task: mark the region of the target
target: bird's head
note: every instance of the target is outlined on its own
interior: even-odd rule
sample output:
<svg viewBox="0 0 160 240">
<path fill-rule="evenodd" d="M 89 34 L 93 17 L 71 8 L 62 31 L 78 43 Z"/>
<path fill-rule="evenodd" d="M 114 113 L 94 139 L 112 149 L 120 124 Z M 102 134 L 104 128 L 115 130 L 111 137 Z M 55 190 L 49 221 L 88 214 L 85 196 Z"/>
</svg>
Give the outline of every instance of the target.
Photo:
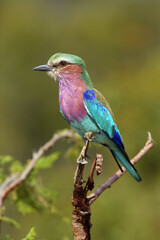
<svg viewBox="0 0 160 240">
<path fill-rule="evenodd" d="M 67 79 L 69 81 L 80 79 L 90 86 L 92 86 L 92 84 L 90 78 L 88 74 L 85 66 L 85 62 L 79 57 L 74 55 L 61 53 L 56 53 L 49 59 L 47 64 L 41 65 L 34 68 L 33 70 L 40 71 L 46 71 L 48 74 L 50 76 L 59 82 Z"/>
</svg>

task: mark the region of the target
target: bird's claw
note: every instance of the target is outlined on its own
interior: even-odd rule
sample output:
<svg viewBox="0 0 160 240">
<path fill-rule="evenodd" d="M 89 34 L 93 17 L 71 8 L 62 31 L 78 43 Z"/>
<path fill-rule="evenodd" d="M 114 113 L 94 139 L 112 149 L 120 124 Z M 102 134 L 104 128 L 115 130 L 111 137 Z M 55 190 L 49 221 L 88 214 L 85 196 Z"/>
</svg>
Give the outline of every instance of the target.
<svg viewBox="0 0 160 240">
<path fill-rule="evenodd" d="M 85 146 L 83 146 L 82 150 L 77 160 L 77 163 L 82 164 L 86 164 L 89 162 L 85 159 L 89 159 L 90 161 L 90 158 L 87 154 L 88 145 L 91 140 L 92 142 L 94 138 L 93 136 L 93 132 L 88 132 L 84 134 L 84 138 L 85 138 L 89 141 L 88 144 L 86 140 Z"/>
<path fill-rule="evenodd" d="M 85 137 L 88 141 L 92 142 L 90 141 L 93 141 L 94 138 L 93 135 L 95 133 L 91 132 L 87 132 L 84 134 L 84 139 Z"/>
</svg>

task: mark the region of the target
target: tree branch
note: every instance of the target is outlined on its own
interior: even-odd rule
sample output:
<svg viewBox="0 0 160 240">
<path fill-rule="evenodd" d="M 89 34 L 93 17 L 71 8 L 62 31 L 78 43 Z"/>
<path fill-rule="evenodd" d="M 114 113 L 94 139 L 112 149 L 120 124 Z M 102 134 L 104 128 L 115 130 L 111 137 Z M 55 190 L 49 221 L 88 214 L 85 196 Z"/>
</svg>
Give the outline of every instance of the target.
<svg viewBox="0 0 160 240">
<path fill-rule="evenodd" d="M 122 173 L 120 169 L 103 184 L 93 193 L 88 196 L 87 198 L 89 201 L 90 206 L 106 189 L 110 188 L 112 184 L 118 180 L 126 171 L 127 170 L 123 167 L 122 166 L 123 171 Z M 131 163 L 134 165 L 135 164 L 150 150 L 154 145 L 150 132 L 148 132 L 148 137 L 146 142 L 144 146 L 139 152 L 138 154 L 131 159 Z"/>
<path fill-rule="evenodd" d="M 74 131 L 72 130 L 65 130 L 59 133 L 55 133 L 51 139 L 41 147 L 40 147 L 38 151 L 33 153 L 33 156 L 22 173 L 17 173 L 10 175 L 12 176 L 7 177 L 5 181 L 0 185 L 0 208 L 1 208 L 4 201 L 8 194 L 15 188 L 24 182 L 29 175 L 33 169 L 36 163 L 49 149 L 53 147 L 58 140 L 65 138 L 72 138 L 76 135 Z"/>
<path fill-rule="evenodd" d="M 93 193 L 91 194 L 87 197 L 87 193 L 88 191 L 93 189 L 94 185 L 93 176 L 95 169 L 97 173 L 97 175 L 101 173 L 102 169 L 101 168 L 103 160 L 103 156 L 101 154 L 97 154 L 95 159 L 92 165 L 89 176 L 87 182 L 84 187 L 82 184 L 86 183 L 85 182 L 82 178 L 84 169 L 84 164 L 82 163 L 78 163 L 77 169 L 75 175 L 75 181 L 72 202 L 73 207 L 72 218 L 72 222 L 74 239 L 77 240 L 90 240 L 91 236 L 90 235 L 91 222 L 90 221 L 91 215 L 91 211 L 90 206 L 106 189 L 111 187 L 111 185 L 123 175 L 126 171 L 124 167 L 122 167 L 123 171 L 119 170 L 103 184 Z M 136 164 L 153 146 L 154 144 L 151 137 L 151 135 L 148 131 L 148 137 L 147 141 L 145 145 L 134 158 L 131 159 L 132 164 Z M 83 148 L 81 152 L 82 153 L 83 151 L 83 157 L 85 160 L 87 157 L 87 153 L 89 141 L 91 139 L 88 139 L 86 144 Z M 80 153 L 79 160 L 82 155 Z"/>
<path fill-rule="evenodd" d="M 92 139 L 92 133 L 88 133 L 88 137 L 86 137 L 87 141 L 80 154 L 78 158 L 78 163 L 75 175 L 73 197 L 72 202 L 73 206 L 72 221 L 74 237 L 77 240 L 90 240 L 90 230 L 91 226 L 90 219 L 91 215 L 90 206 L 106 189 L 110 188 L 112 184 L 120 178 L 127 171 L 122 166 L 123 172 L 118 171 L 103 184 L 93 193 L 87 197 L 87 192 L 94 187 L 93 175 L 95 170 L 99 175 L 102 170 L 101 168 L 103 160 L 103 156 L 98 153 L 93 163 L 87 183 L 83 186 L 85 182 L 82 177 L 87 157 L 87 153 L 89 145 L 89 143 Z M 16 173 L 6 178 L 6 179 L 0 186 L 0 208 L 1 208 L 5 199 L 11 191 L 24 182 L 32 171 L 37 161 L 51 148 L 52 148 L 57 141 L 64 138 L 75 138 L 76 134 L 71 130 L 66 130 L 59 133 L 54 134 L 52 138 L 46 143 L 41 147 L 40 147 L 38 151 L 34 153 L 32 159 L 28 163 L 26 167 L 23 172 Z M 150 133 L 148 133 L 148 137 L 147 141 L 145 145 L 134 158 L 131 159 L 132 164 L 136 164 L 154 145 Z"/>
<path fill-rule="evenodd" d="M 83 172 L 85 164 L 88 163 L 87 160 L 87 153 L 89 146 L 89 140 L 86 140 L 85 144 L 82 149 L 80 154 L 77 160 L 77 164 L 78 162 L 74 178 L 74 185 L 83 183 L 83 178 L 82 180 L 83 174 Z"/>
</svg>

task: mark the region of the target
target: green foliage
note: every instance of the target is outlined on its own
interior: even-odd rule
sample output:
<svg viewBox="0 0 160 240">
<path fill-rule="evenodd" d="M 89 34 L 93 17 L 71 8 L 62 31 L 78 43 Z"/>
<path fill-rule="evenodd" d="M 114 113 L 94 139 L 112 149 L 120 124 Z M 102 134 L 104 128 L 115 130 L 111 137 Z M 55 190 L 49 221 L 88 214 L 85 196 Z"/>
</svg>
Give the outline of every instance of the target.
<svg viewBox="0 0 160 240">
<path fill-rule="evenodd" d="M 35 240 L 36 238 L 36 234 L 34 226 L 30 231 L 25 238 L 21 239 L 24 240 Z"/>
<path fill-rule="evenodd" d="M 54 153 L 46 157 L 43 157 L 39 159 L 35 167 L 35 169 L 47 169 L 51 167 L 54 162 L 58 159 L 61 153 L 59 152 L 54 152 Z"/>
<path fill-rule="evenodd" d="M 23 172 L 21 171 L 25 168 L 24 167 L 20 161 L 16 160 L 14 160 L 14 163 L 13 161 L 9 169 L 10 171 L 10 173 Z"/>
<path fill-rule="evenodd" d="M 8 223 L 12 226 L 18 229 L 19 228 L 20 228 L 19 222 L 18 224 L 14 219 L 4 216 L 1 216 L 0 219 L 2 221 Z"/>
<path fill-rule="evenodd" d="M 12 156 L 7 155 L 5 156 L 6 155 L 1 155 L 0 158 L 0 184 L 3 182 L 6 177 L 7 173 L 4 173 L 9 163 L 11 166 L 15 160 Z"/>
<path fill-rule="evenodd" d="M 6 165 L 4 164 L 9 163 L 15 159 L 13 157 L 8 155 L 4 156 L 1 155 L 0 157 L 0 161 L 1 165 Z"/>
<path fill-rule="evenodd" d="M 56 211 L 55 202 L 57 198 L 57 194 L 55 191 L 51 190 L 43 185 L 41 177 L 39 175 L 39 170 L 44 170 L 50 168 L 59 157 L 61 152 L 55 152 L 50 155 L 40 158 L 36 164 L 35 167 L 27 178 L 25 182 L 13 190 L 13 191 L 10 195 L 10 199 L 14 204 L 19 212 L 23 215 L 31 214 L 36 211 L 40 213 L 48 211 L 50 213 L 55 213 Z M 27 166 L 30 162 L 30 159 L 26 165 L 24 165 L 19 161 L 10 156 L 0 156 L 0 172 L 1 170 L 0 179 L 1 184 L 10 174 L 17 173 L 21 173 Z M 4 216 L 5 209 L 3 209 L 3 215 L 0 220 L 7 223 L 16 228 L 20 227 L 18 223 L 14 220 L 9 217 Z M 35 231 L 33 229 L 30 234 Z M 31 238 L 25 238 L 28 239 L 33 239 Z"/>
<path fill-rule="evenodd" d="M 55 207 L 55 203 L 57 198 L 57 192 L 49 189 L 43 185 L 41 177 L 39 176 L 39 172 L 43 170 L 51 168 L 55 161 L 60 157 L 61 153 L 57 151 L 47 156 L 43 157 L 39 159 L 31 172 L 25 181 L 17 187 L 11 192 L 10 197 L 11 202 L 15 205 L 18 211 L 24 216 L 36 212 L 41 213 L 46 212 L 53 214 L 57 214 L 61 217 L 63 222 L 70 223 L 70 219 L 62 214 L 62 212 Z M 6 155 L 8 156 L 0 156 L 0 182 L 2 183 L 6 178 L 15 173 L 18 173 L 19 176 L 27 167 L 31 160 L 27 160 L 27 164 L 23 165 L 20 161 L 13 158 L 13 157 Z M 15 220 L 9 217 L 5 216 L 5 206 L 1 210 L 1 214 L 0 221 L 7 223 L 16 228 L 20 228 L 19 223 Z M 69 151 L 72 156 L 76 155 L 74 151 L 75 149 L 79 150 L 80 146 L 80 141 L 77 140 L 77 144 L 75 143 L 70 147 Z M 28 234 L 24 239 L 29 240 L 35 240 L 36 235 L 33 227 Z M 6 235 L 2 240 L 11 240 L 10 236 Z M 67 141 L 71 144 L 71 139 Z"/>
<path fill-rule="evenodd" d="M 32 213 L 36 211 L 39 212 L 43 212 L 47 210 L 48 212 L 53 213 L 55 208 L 54 204 L 57 196 L 56 192 L 50 190 L 37 182 L 37 185 L 33 186 L 29 184 L 29 181 L 26 181 L 26 183 L 19 187 L 15 193 L 14 194 L 14 201 L 17 207 L 18 211 L 22 213 L 24 215 Z"/>
</svg>

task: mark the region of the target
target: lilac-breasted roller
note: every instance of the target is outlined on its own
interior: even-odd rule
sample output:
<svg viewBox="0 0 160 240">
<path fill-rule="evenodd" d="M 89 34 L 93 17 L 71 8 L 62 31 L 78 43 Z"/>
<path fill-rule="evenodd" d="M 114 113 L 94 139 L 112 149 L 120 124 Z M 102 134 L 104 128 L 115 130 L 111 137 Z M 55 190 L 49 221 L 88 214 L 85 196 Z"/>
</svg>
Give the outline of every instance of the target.
<svg viewBox="0 0 160 240">
<path fill-rule="evenodd" d="M 49 59 L 47 64 L 38 66 L 32 70 L 45 71 L 58 82 L 59 86 L 59 99 L 60 111 L 64 117 L 67 121 L 83 139 L 84 141 L 86 140 L 84 135 L 89 132 L 92 132 L 94 137 L 92 139 L 93 143 L 97 144 L 101 144 L 109 148 L 118 165 L 122 164 L 125 168 L 132 176 L 136 181 L 141 181 L 141 178 L 136 170 L 129 160 L 127 153 L 125 151 L 123 142 L 118 128 L 115 122 L 115 119 L 109 105 L 101 93 L 94 88 L 92 82 L 86 69 L 85 63 L 80 57 L 73 55 L 61 53 L 56 53 Z"/>
</svg>

